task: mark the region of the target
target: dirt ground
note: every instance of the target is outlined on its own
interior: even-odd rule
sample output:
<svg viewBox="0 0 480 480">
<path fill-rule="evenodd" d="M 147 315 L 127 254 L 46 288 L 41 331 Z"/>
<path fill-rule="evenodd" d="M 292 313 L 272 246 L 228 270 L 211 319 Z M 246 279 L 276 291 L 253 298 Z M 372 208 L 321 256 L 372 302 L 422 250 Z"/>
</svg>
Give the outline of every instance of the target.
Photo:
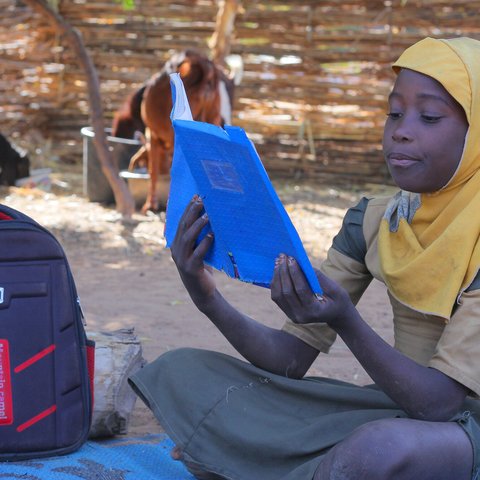
<svg viewBox="0 0 480 480">
<path fill-rule="evenodd" d="M 135 214 L 130 222 L 124 222 L 114 208 L 90 202 L 82 195 L 80 171 L 52 175 L 53 184 L 50 192 L 28 189 L 12 188 L 0 190 L 0 202 L 24 212 L 52 231 L 62 243 L 69 259 L 87 321 L 88 331 L 110 331 L 133 326 L 142 344 L 144 358 L 150 362 L 163 352 L 182 346 L 205 348 L 236 355 L 236 353 L 203 315 L 195 309 L 181 283 L 163 237 L 164 213 L 146 216 Z M 339 229 L 346 209 L 366 193 L 384 193 L 383 189 L 372 187 L 350 191 L 312 184 L 274 181 L 275 187 L 302 239 L 313 264 L 318 265 L 324 257 L 333 237 Z M 270 299 L 268 290 L 230 279 L 220 272 L 216 276 L 220 290 L 230 302 L 255 318 L 269 325 L 281 327 L 284 316 Z M 368 376 L 341 341 L 337 341 L 329 355 L 320 355 L 308 374 L 333 377 L 361 384 L 369 382 Z M 390 326 L 391 312 L 383 286 L 373 281 L 361 302 L 359 308 L 364 316 L 379 333 L 389 341 L 393 338 Z M 129 433 L 135 435 L 162 431 L 155 419 L 141 402 L 137 401 L 130 422 Z"/>
</svg>

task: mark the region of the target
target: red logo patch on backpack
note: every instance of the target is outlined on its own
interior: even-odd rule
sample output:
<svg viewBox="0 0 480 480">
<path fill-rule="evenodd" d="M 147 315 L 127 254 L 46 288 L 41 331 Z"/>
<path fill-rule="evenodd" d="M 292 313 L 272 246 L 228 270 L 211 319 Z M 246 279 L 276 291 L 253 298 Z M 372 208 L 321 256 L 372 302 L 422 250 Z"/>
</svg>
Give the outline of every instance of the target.
<svg viewBox="0 0 480 480">
<path fill-rule="evenodd" d="M 8 341 L 4 339 L 0 339 L 0 425 L 8 425 L 12 424 L 13 420 L 12 395 L 9 350 L 9 345 Z M 3 299 L 3 290 L 0 295 Z"/>
</svg>

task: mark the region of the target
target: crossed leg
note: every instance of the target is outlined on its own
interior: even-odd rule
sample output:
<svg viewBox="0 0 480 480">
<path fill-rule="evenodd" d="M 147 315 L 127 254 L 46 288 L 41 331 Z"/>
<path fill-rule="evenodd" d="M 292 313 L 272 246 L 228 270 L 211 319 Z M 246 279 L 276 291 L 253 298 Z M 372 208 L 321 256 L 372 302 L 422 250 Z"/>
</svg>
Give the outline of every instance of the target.
<svg viewBox="0 0 480 480">
<path fill-rule="evenodd" d="M 315 472 L 313 480 L 413 480 L 471 480 L 473 463 L 473 449 L 469 438 L 462 428 L 455 422 L 430 422 L 400 418 L 373 421 L 358 428 L 348 437 L 329 451 Z"/>
<path fill-rule="evenodd" d="M 374 421 L 356 429 L 351 435 L 331 449 L 319 466 L 313 478 L 304 480 L 456 480 L 471 480 L 473 461 L 473 451 L 471 443 L 467 435 L 459 425 L 453 422 L 442 423 L 421 421 L 401 418 Z M 195 465 L 184 462 L 188 470 L 199 480 L 223 480 L 220 476 L 199 470 Z M 175 447 L 170 454 L 176 460 L 184 461 L 181 449 Z"/>
</svg>

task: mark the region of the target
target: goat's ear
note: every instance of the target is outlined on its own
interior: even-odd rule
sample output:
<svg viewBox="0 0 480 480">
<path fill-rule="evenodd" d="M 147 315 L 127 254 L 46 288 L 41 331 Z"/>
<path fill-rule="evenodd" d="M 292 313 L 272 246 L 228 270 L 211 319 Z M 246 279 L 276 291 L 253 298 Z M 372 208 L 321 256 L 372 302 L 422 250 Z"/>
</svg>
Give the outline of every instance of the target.
<svg viewBox="0 0 480 480">
<path fill-rule="evenodd" d="M 243 60 L 241 56 L 237 54 L 231 54 L 225 57 L 225 61 L 227 65 L 230 72 L 228 77 L 233 81 L 235 85 L 240 85 L 243 77 L 244 69 L 244 64 Z"/>
<path fill-rule="evenodd" d="M 177 72 L 179 73 L 182 78 L 188 77 L 192 69 L 192 65 L 191 61 L 184 61 L 178 68 Z"/>
</svg>

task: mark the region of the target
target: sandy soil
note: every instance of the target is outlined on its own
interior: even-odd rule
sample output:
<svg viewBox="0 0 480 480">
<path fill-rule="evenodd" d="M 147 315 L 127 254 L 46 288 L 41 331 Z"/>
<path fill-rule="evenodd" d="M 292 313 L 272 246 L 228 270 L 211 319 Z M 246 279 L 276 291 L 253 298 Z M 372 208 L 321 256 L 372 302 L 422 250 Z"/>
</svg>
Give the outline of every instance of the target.
<svg viewBox="0 0 480 480">
<path fill-rule="evenodd" d="M 0 201 L 29 215 L 53 232 L 63 245 L 69 259 L 86 316 L 88 329 L 96 331 L 110 331 L 131 326 L 141 340 L 144 358 L 149 362 L 163 352 L 182 346 L 191 346 L 211 349 L 234 355 L 237 354 L 204 316 L 197 312 L 183 288 L 163 237 L 164 214 L 145 216 L 136 213 L 131 221 L 124 223 L 113 208 L 89 202 L 81 194 L 81 176 L 72 172 L 55 178 L 51 192 L 13 188 L 0 190 Z M 349 191 L 301 183 L 273 182 L 301 237 L 314 265 L 318 265 L 324 257 L 333 237 L 340 227 L 345 210 L 366 192 L 380 191 L 372 187 L 362 191 Z M 285 319 L 270 299 L 268 290 L 230 279 L 221 273 L 216 273 L 218 284 L 225 297 L 248 314 L 269 325 L 280 327 Z M 368 376 L 341 341 L 337 341 L 330 355 L 319 356 L 309 372 L 314 375 L 329 376 L 361 384 L 369 382 Z M 392 336 L 390 325 L 391 312 L 383 286 L 374 281 L 360 303 L 360 310 L 378 332 L 390 341 Z M 141 402 L 137 402 L 131 418 L 129 432 L 134 435 L 161 431 L 155 419 Z"/>
</svg>

